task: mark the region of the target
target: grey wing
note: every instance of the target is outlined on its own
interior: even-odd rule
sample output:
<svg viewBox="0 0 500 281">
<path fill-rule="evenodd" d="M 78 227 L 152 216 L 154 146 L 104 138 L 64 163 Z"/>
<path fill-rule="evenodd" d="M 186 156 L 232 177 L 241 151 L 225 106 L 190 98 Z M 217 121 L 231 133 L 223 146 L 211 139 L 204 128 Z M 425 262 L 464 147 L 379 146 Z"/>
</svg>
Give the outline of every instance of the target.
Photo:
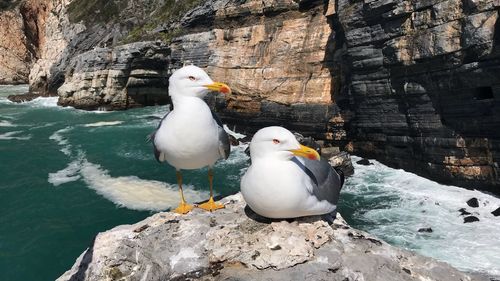
<svg viewBox="0 0 500 281">
<path fill-rule="evenodd" d="M 229 137 L 227 133 L 225 131 L 223 127 L 222 121 L 220 119 L 213 110 L 211 110 L 212 116 L 213 118 L 216 122 L 218 126 L 219 151 L 222 158 L 227 159 L 229 159 L 228 158 L 230 154 L 230 146 Z"/>
<path fill-rule="evenodd" d="M 292 160 L 310 177 L 314 184 L 313 185 L 312 193 L 320 200 L 326 200 L 336 206 L 340 195 L 340 191 L 343 185 L 342 178 L 329 163 L 325 160 L 311 160 L 304 158 L 300 158 L 294 157 Z"/>
<path fill-rule="evenodd" d="M 152 142 L 153 146 L 154 153 L 155 157 L 158 162 L 162 162 L 165 161 L 165 158 L 162 152 L 158 150 L 158 149 L 155 143 L 155 139 L 157 131 L 159 130 L 163 122 L 167 116 L 170 112 L 168 112 L 161 120 L 157 128 L 148 136 L 148 140 Z"/>
</svg>

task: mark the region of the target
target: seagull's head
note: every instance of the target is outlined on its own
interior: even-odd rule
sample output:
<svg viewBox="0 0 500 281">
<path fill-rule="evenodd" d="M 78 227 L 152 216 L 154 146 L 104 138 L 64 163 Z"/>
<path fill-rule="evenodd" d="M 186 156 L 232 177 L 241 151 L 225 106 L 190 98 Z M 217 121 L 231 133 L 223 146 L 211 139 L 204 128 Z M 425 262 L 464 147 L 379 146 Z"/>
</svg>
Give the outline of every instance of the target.
<svg viewBox="0 0 500 281">
<path fill-rule="evenodd" d="M 215 91 L 227 94 L 231 94 L 231 89 L 226 84 L 218 82 L 214 82 L 205 71 L 198 67 L 193 65 L 188 65 L 179 69 L 172 74 L 169 79 L 169 93 L 172 97 L 179 96 L 197 97 L 202 98 L 210 91 Z"/>
<path fill-rule="evenodd" d="M 272 157 L 279 159 L 288 160 L 295 156 L 303 157 L 314 160 L 319 160 L 320 156 L 317 151 L 309 147 L 301 145 L 290 131 L 282 127 L 276 126 L 271 126 L 259 130 L 253 137 L 250 144 L 250 153 L 252 159 Z"/>
</svg>

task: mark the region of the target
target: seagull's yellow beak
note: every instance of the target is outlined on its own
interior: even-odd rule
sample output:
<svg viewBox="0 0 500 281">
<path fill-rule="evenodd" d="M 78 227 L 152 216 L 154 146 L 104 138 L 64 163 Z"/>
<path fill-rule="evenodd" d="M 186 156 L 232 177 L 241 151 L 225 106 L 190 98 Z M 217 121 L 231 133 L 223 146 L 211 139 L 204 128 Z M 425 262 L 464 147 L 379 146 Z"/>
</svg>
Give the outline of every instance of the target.
<svg viewBox="0 0 500 281">
<path fill-rule="evenodd" d="M 226 94 L 231 94 L 231 90 L 228 85 L 218 82 L 214 82 L 214 83 L 206 85 L 203 86 L 212 91 L 215 91 L 220 92 Z"/>
<path fill-rule="evenodd" d="M 290 150 L 295 156 L 304 157 L 313 160 L 320 160 L 320 156 L 317 151 L 312 148 L 306 146 L 300 145 L 300 149 Z"/>
</svg>

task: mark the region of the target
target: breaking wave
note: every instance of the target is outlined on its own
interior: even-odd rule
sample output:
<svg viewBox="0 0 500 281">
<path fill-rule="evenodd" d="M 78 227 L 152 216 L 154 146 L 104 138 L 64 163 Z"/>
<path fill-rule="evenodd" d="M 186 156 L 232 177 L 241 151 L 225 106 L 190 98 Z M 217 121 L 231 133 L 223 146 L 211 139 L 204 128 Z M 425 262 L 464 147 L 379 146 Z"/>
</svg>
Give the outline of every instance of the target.
<svg viewBox="0 0 500 281">
<path fill-rule="evenodd" d="M 500 233 L 500 217 L 495 217 L 491 212 L 500 206 L 500 198 L 474 190 L 469 190 L 454 186 L 442 185 L 403 170 L 390 168 L 374 160 L 370 160 L 374 165 L 366 166 L 355 164 L 361 158 L 353 156 L 353 161 L 355 168 L 355 174 L 347 180 L 342 195 L 354 196 L 355 210 L 352 217 L 357 217 L 365 222 L 359 227 L 386 240 L 391 243 L 449 263 L 462 270 L 469 271 L 477 271 L 496 276 L 500 275 L 500 244 L 495 237 L 496 233 Z M 458 210 L 464 208 L 481 220 L 477 222 L 464 224 L 463 217 Z M 478 208 L 471 208 L 465 202 L 475 196 L 480 203 Z M 432 228 L 432 233 L 420 233 L 419 228 Z"/>
<path fill-rule="evenodd" d="M 58 97 L 39 97 L 30 101 L 23 102 L 20 104 L 31 105 L 35 107 L 57 107 L 58 105 L 57 106 Z"/>
</svg>

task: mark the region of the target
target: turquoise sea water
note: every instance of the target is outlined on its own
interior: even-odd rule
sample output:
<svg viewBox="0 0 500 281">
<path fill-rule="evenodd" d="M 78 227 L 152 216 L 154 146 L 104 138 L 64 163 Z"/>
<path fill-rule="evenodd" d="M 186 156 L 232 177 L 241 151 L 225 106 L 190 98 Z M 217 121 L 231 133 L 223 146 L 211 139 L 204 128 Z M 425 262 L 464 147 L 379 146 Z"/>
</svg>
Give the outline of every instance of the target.
<svg viewBox="0 0 500 281">
<path fill-rule="evenodd" d="M 173 169 L 154 160 L 151 144 L 146 142 L 146 136 L 154 129 L 165 112 L 166 107 L 155 107 L 108 113 L 97 113 L 57 107 L 55 98 L 45 98 L 22 104 L 9 103 L 5 98 L 8 94 L 26 91 L 26 87 L 0 87 L 0 280 L 53 280 L 71 266 L 78 255 L 89 245 L 95 234 L 121 224 L 134 223 L 151 215 L 152 211 L 168 209 L 178 203 L 178 192 L 175 184 L 175 173 Z M 220 196 L 237 192 L 240 173 L 247 160 L 241 148 L 235 147 L 229 161 L 216 165 L 214 184 Z M 188 185 L 186 195 L 192 202 L 208 199 L 208 185 L 206 170 L 184 172 L 184 182 Z"/>
<path fill-rule="evenodd" d="M 159 210 L 167 210 L 178 203 L 178 194 L 174 170 L 165 164 L 159 164 L 153 158 L 151 144 L 146 142 L 146 136 L 156 127 L 167 107 L 151 107 L 118 112 L 90 112 L 55 106 L 58 98 L 41 98 L 21 104 L 10 103 L 5 97 L 9 94 L 26 92 L 26 86 L 0 86 L 0 280 L 53 280 L 69 268 L 98 232 L 109 229 L 117 225 L 134 223 Z M 500 205 L 500 199 L 480 192 L 442 185 L 403 171 L 392 169 L 374 161 L 375 165 L 369 166 L 356 165 L 356 174 L 348 180 L 342 193 L 340 211 L 350 224 L 380 237 L 393 244 L 445 261 L 464 270 L 500 275 L 500 241 L 491 237 L 500 232 L 500 218 L 495 218 L 489 213 Z M 233 147 L 230 160 L 216 164 L 215 185 L 218 194 L 226 195 L 238 192 L 240 176 L 249 163 L 243 146 Z M 206 170 L 184 172 L 186 195 L 191 202 L 208 199 L 208 186 Z M 465 201 L 472 196 L 479 197 L 481 208 L 473 210 L 482 221 L 464 226 L 457 210 L 465 206 Z M 421 227 L 433 227 L 434 233 L 424 234 L 416 232 Z"/>
</svg>

